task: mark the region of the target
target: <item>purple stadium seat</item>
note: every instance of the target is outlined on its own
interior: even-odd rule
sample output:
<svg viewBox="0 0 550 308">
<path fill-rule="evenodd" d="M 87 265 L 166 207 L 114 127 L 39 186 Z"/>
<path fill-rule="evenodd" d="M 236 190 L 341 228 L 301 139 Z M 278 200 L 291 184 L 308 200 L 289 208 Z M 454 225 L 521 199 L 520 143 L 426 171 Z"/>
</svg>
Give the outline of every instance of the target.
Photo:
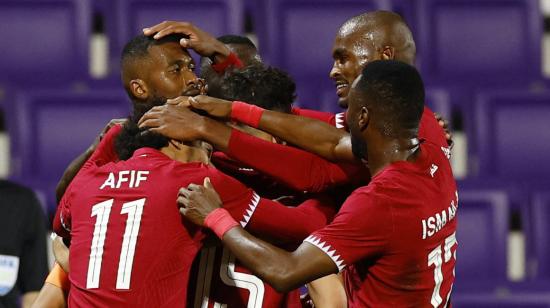
<svg viewBox="0 0 550 308">
<path fill-rule="evenodd" d="M 166 20 L 181 21 L 188 21 L 194 23 L 202 29 L 216 36 L 227 34 L 239 34 L 243 33 L 244 20 L 244 7 L 241 0 L 117 0 L 115 29 L 107 28 L 107 33 L 110 38 L 112 46 L 111 50 L 113 65 L 118 66 L 121 52 L 123 47 L 128 40 L 137 35 L 142 33 L 144 27 L 151 26 Z M 107 26 L 113 22 L 107 21 Z"/>
<path fill-rule="evenodd" d="M 447 121 L 451 121 L 451 103 L 449 93 L 445 89 L 441 88 L 427 87 L 425 90 L 425 102 L 428 107 L 433 111 L 443 116 Z"/>
<path fill-rule="evenodd" d="M 336 106 L 336 97 L 334 84 L 328 76 L 332 66 L 331 51 L 335 36 L 340 26 L 349 18 L 371 10 L 390 8 L 389 1 L 383 0 L 343 0 L 339 1 L 327 0 L 268 0 L 265 5 L 264 19 L 258 21 L 267 23 L 265 33 L 258 32 L 259 45 L 263 57 L 271 64 L 286 70 L 296 80 L 298 93 L 298 101 L 302 106 L 313 108 Z M 329 102 L 323 102 L 325 97 L 333 97 Z"/>
<path fill-rule="evenodd" d="M 47 199 L 51 208 L 53 197 L 53 189 L 68 164 L 88 147 L 110 119 L 126 117 L 130 111 L 130 103 L 123 90 L 107 90 L 82 93 L 70 91 L 37 90 L 17 94 L 15 99 L 9 106 L 6 117 L 11 146 L 12 177 L 35 188 L 42 189 L 47 195 Z"/>
<path fill-rule="evenodd" d="M 428 80 L 437 80 L 443 82 L 453 82 L 458 81 L 471 84 L 497 84 L 510 81 L 523 83 L 541 77 L 541 53 L 542 17 L 537 0 L 425 0 L 416 2 L 419 31 L 416 40 L 423 73 Z"/>
<path fill-rule="evenodd" d="M 90 5 L 88 0 L 0 0 L 0 36 L 4 45 L 0 52 L 0 84 L 7 83 L 29 86 L 58 84 L 79 78 L 85 81 L 88 71 L 88 51 L 91 28 L 90 14 Z"/>
<path fill-rule="evenodd" d="M 486 308 L 550 308 L 550 292 L 531 292 L 508 294 L 456 294 L 456 291 L 452 297 L 451 303 L 454 308 L 477 308 L 481 307 Z"/>
<path fill-rule="evenodd" d="M 491 287 L 495 282 L 506 281 L 506 263 L 508 227 L 509 221 L 509 207 L 507 195 L 504 191 L 492 190 L 459 190 L 459 202 L 457 239 L 458 243 L 456 271 L 456 278 L 453 290 L 468 290 L 474 286 Z"/>
<path fill-rule="evenodd" d="M 528 271 L 531 276 L 539 280 L 543 280 L 550 281 L 550 264 L 547 257 L 550 255 L 550 242 L 548 239 L 550 232 L 550 191 L 546 191 L 536 193 L 533 195 L 531 209 L 531 231 L 528 235 L 528 243 L 531 247 L 532 257 L 529 261 Z"/>
<path fill-rule="evenodd" d="M 479 93 L 476 103 L 476 131 L 474 141 L 479 160 L 479 175 L 484 176 L 495 176 L 508 179 L 525 180 L 550 179 L 550 164 L 542 163 L 547 160 L 547 155 L 550 151 L 550 130 L 543 128 L 548 127 L 548 122 L 550 118 L 550 92 L 534 93 L 523 91 L 510 91 L 506 90 Z"/>
</svg>

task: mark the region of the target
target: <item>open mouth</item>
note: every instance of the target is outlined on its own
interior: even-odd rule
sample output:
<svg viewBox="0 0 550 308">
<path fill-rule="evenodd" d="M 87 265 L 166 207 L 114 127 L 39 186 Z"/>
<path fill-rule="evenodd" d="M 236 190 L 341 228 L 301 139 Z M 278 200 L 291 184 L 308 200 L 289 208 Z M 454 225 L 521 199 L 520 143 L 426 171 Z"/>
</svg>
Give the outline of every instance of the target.
<svg viewBox="0 0 550 308">
<path fill-rule="evenodd" d="M 345 93 L 348 88 L 349 84 L 345 81 L 337 81 L 336 84 L 336 94 L 341 97 L 341 96 L 345 95 Z"/>
</svg>

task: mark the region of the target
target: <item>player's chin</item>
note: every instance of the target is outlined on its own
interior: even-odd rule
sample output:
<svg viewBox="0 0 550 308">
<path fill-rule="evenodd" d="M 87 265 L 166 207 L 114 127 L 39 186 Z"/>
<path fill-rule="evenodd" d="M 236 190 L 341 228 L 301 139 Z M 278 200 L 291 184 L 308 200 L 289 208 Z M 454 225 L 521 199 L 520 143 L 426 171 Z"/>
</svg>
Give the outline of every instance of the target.
<svg viewBox="0 0 550 308">
<path fill-rule="evenodd" d="M 348 107 L 348 102 L 347 95 L 343 97 L 339 97 L 338 102 L 339 107 L 344 108 L 342 109 L 347 109 Z"/>
</svg>

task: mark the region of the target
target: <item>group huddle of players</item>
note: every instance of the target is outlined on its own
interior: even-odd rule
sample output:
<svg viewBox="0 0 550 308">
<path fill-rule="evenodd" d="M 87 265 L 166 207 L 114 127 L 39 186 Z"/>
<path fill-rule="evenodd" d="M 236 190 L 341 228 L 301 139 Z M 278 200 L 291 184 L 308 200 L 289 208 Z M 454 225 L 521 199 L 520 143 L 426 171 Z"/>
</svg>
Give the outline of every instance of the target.
<svg viewBox="0 0 550 308">
<path fill-rule="evenodd" d="M 415 48 L 413 37 L 405 22 L 393 12 L 374 11 L 351 18 L 338 30 L 333 49 L 334 65 L 329 75 L 335 82 L 339 105 L 348 111 L 334 114 L 292 107 L 296 85 L 285 72 L 264 65 L 255 47 L 247 38 L 229 35 L 218 39 L 187 22 L 164 22 L 146 29 L 125 46 L 121 61 L 121 77 L 133 107 L 130 118 L 108 127 L 98 142 L 70 165 L 58 187 L 59 205 L 54 220 L 56 263 L 36 303 L 36 307 L 209 307 L 302 307 L 300 287 L 307 286 L 307 304 L 317 307 L 446 307 L 450 302 L 456 256 L 456 216 L 458 196 L 449 161 L 449 136 L 429 109 L 424 106 L 424 86 L 414 64 Z M 195 64 L 188 51 L 192 50 L 201 56 L 201 79 L 194 74 Z"/>
</svg>

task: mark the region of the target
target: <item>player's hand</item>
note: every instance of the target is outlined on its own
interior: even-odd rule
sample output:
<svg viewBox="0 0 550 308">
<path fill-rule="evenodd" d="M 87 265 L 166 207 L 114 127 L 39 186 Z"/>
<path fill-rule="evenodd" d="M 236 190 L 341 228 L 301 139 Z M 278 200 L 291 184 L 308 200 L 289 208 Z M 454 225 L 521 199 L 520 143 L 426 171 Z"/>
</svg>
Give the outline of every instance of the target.
<svg viewBox="0 0 550 308">
<path fill-rule="evenodd" d="M 195 184 L 191 184 L 186 188 L 182 188 L 179 190 L 177 202 L 180 207 L 180 213 L 193 223 L 204 227 L 204 220 L 214 210 L 222 206 L 222 202 L 219 196 L 213 187 L 208 176 L 204 180 L 203 186 Z"/>
<path fill-rule="evenodd" d="M 143 29 L 144 34 L 149 36 L 154 34 L 154 39 L 160 39 L 171 34 L 184 34 L 187 38 L 180 39 L 180 45 L 185 48 L 189 48 L 194 50 L 202 56 L 209 57 L 218 63 L 224 60 L 230 53 L 230 49 L 210 34 L 202 30 L 189 22 L 165 21 L 156 25 Z"/>
<path fill-rule="evenodd" d="M 178 105 L 190 107 L 196 110 L 201 110 L 214 117 L 223 119 L 227 119 L 231 117 L 232 102 L 225 100 L 204 95 L 199 95 L 192 97 L 179 97 L 174 99 L 168 100 L 167 104 L 178 104 Z"/>
<path fill-rule="evenodd" d="M 55 235 L 55 233 L 51 233 L 53 234 L 52 239 L 52 250 L 56 261 L 63 269 L 66 273 L 70 273 L 69 254 L 69 249 L 63 242 L 63 241 L 61 237 Z"/>
<path fill-rule="evenodd" d="M 140 128 L 145 128 L 149 131 L 161 134 L 169 138 L 181 141 L 193 141 L 201 138 L 201 125 L 203 117 L 191 111 L 188 107 L 172 104 L 166 104 L 166 105 L 154 107 L 141 117 L 138 124 Z"/>
<path fill-rule="evenodd" d="M 438 113 L 434 113 L 439 125 L 443 128 L 447 142 L 450 148 L 452 148 L 454 144 L 453 140 L 452 139 L 452 134 L 449 128 L 448 121 L 439 114 Z"/>
</svg>

